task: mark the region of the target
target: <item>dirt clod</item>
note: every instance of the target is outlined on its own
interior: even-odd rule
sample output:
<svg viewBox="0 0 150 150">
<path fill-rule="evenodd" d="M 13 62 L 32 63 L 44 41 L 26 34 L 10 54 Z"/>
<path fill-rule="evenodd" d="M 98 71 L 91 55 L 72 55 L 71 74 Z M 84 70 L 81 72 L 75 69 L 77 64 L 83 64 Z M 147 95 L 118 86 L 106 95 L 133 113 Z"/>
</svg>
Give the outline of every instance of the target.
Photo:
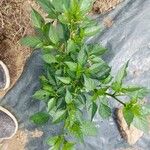
<svg viewBox="0 0 150 150">
<path fill-rule="evenodd" d="M 103 14 L 108 12 L 114 9 L 115 9 L 116 5 L 117 5 L 123 0 L 96 0 L 94 3 L 93 7 L 93 11 L 94 13 L 98 13 Z"/>
<path fill-rule="evenodd" d="M 117 121 L 118 127 L 123 138 L 131 145 L 135 144 L 143 135 L 143 131 L 142 131 L 138 129 L 132 125 L 131 124 L 130 129 L 128 126 L 123 116 L 122 108 L 118 109 L 116 109 L 116 113 L 117 119 L 116 117 Z"/>
</svg>

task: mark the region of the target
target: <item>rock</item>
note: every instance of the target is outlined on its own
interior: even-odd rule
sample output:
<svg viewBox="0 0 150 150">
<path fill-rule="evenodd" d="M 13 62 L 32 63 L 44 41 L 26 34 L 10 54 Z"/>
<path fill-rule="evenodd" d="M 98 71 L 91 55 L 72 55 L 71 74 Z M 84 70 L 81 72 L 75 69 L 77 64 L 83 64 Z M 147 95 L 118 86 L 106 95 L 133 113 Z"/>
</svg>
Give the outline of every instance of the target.
<svg viewBox="0 0 150 150">
<path fill-rule="evenodd" d="M 116 109 L 116 113 L 117 119 L 116 117 L 117 121 L 116 119 L 118 126 L 119 130 L 122 136 L 128 143 L 128 144 L 132 145 L 136 143 L 143 135 L 143 131 L 142 131 L 138 129 L 132 125 L 129 127 L 128 126 L 124 118 L 122 108 L 118 108 L 120 109 Z"/>
</svg>

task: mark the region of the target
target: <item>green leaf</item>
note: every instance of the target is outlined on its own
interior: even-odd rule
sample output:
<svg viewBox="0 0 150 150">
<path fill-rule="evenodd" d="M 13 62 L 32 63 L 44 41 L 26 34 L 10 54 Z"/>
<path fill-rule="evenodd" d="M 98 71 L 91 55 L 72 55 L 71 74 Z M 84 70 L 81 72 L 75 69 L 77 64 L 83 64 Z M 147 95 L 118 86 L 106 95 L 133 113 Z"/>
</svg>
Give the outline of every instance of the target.
<svg viewBox="0 0 150 150">
<path fill-rule="evenodd" d="M 55 26 L 51 25 L 50 28 L 49 33 L 49 37 L 51 41 L 55 44 L 58 43 L 59 39 L 57 32 L 57 30 Z"/>
<path fill-rule="evenodd" d="M 35 10 L 32 8 L 32 16 L 31 14 L 32 21 L 34 26 L 38 28 L 42 28 L 42 27 L 44 24 L 44 20 L 42 16 Z"/>
<path fill-rule="evenodd" d="M 130 125 L 133 121 L 135 117 L 139 117 L 139 116 L 143 115 L 142 110 L 142 108 L 140 104 L 138 104 L 136 100 L 131 100 L 127 103 L 126 103 L 125 107 L 123 109 L 123 114 L 126 121 L 129 127 Z"/>
<path fill-rule="evenodd" d="M 55 63 L 58 61 L 56 59 L 53 55 L 49 54 L 44 54 L 42 57 L 44 61 L 48 64 Z"/>
<path fill-rule="evenodd" d="M 59 138 L 59 136 L 56 136 L 48 138 L 47 143 L 50 147 L 51 146 L 55 145 L 57 141 Z"/>
<path fill-rule="evenodd" d="M 57 111 L 54 116 L 52 122 L 54 123 L 58 123 L 65 119 L 66 117 L 67 111 L 65 110 L 57 110 Z"/>
<path fill-rule="evenodd" d="M 48 91 L 50 94 L 51 97 L 54 92 L 53 87 L 52 86 L 48 84 L 44 84 L 43 86 L 43 90 Z"/>
<path fill-rule="evenodd" d="M 55 107 L 56 103 L 56 99 L 55 98 L 51 98 L 48 103 L 48 111 L 50 111 Z"/>
<path fill-rule="evenodd" d="M 99 54 L 98 56 L 94 55 L 92 55 L 89 57 L 90 61 L 94 64 L 95 63 L 103 63 L 105 62 L 101 59 L 103 58 L 100 58 Z"/>
<path fill-rule="evenodd" d="M 75 150 L 74 145 L 76 144 L 71 142 L 66 142 L 63 146 L 62 150 Z"/>
<path fill-rule="evenodd" d="M 56 11 L 59 12 L 63 12 L 64 9 L 62 9 L 66 6 L 64 5 L 67 5 L 67 1 L 69 0 L 53 0 L 51 1 L 53 5 L 54 6 Z"/>
<path fill-rule="evenodd" d="M 129 86 L 127 87 L 122 87 L 121 92 L 125 93 L 128 92 L 133 92 L 141 90 L 142 87 L 133 86 Z"/>
<path fill-rule="evenodd" d="M 55 24 L 57 25 L 52 25 L 50 26 L 49 35 L 50 40 L 55 44 L 57 44 L 59 41 L 64 40 L 64 31 L 62 25 L 59 23 Z"/>
<path fill-rule="evenodd" d="M 40 83 L 43 85 L 48 83 L 48 82 L 47 78 L 43 75 L 42 75 L 38 78 L 40 79 Z"/>
<path fill-rule="evenodd" d="M 56 19 L 57 17 L 56 12 L 55 14 L 54 8 L 50 1 L 51 0 L 37 0 L 38 4 L 39 3 L 43 10 L 49 14 L 49 17 L 51 17 L 51 19 Z"/>
<path fill-rule="evenodd" d="M 45 100 L 49 98 L 50 94 L 48 91 L 43 90 L 39 90 L 35 92 L 33 96 L 34 99 L 43 100 Z"/>
<path fill-rule="evenodd" d="M 70 0 L 70 8 L 69 6 L 70 9 L 69 14 L 70 12 L 70 17 L 74 19 L 74 20 L 78 20 L 78 19 L 80 15 L 80 10 L 79 1 L 77 0 Z M 74 16 L 77 18 L 72 17 Z M 78 15 L 78 16 L 77 17 L 77 15 Z"/>
<path fill-rule="evenodd" d="M 86 48 L 88 47 L 85 46 L 79 51 L 78 56 L 78 62 L 80 65 L 84 65 L 86 63 L 87 59 L 87 55 Z"/>
<path fill-rule="evenodd" d="M 112 75 L 109 75 L 108 77 L 100 81 L 102 82 L 100 83 L 107 84 L 111 82 L 113 78 Z"/>
<path fill-rule="evenodd" d="M 110 76 L 111 69 L 108 65 L 104 64 L 106 65 L 102 65 L 104 66 L 102 67 L 100 72 L 98 72 L 97 77 L 100 81 L 105 79 L 109 76 Z M 92 76 L 93 76 L 93 75 L 92 74 Z"/>
<path fill-rule="evenodd" d="M 83 66 L 82 68 L 81 64 L 79 64 L 77 65 L 76 78 L 79 79 L 80 78 L 83 72 Z"/>
<path fill-rule="evenodd" d="M 99 113 L 102 118 L 105 119 L 111 116 L 111 111 L 110 107 L 102 103 L 100 103 L 99 109 Z"/>
<path fill-rule="evenodd" d="M 63 13 L 64 14 L 59 15 L 58 17 L 59 21 L 63 24 L 68 24 L 69 23 L 68 16 Z"/>
<path fill-rule="evenodd" d="M 77 69 L 77 63 L 76 63 L 69 61 L 64 63 L 69 67 L 70 70 L 75 72 Z"/>
<path fill-rule="evenodd" d="M 75 52 L 77 50 L 77 46 L 73 40 L 69 39 L 67 42 L 67 50 L 68 54 L 70 52 Z"/>
<path fill-rule="evenodd" d="M 103 68 L 103 63 L 96 63 L 92 65 L 91 65 L 89 69 L 90 73 L 95 74 L 101 71 L 102 66 Z"/>
<path fill-rule="evenodd" d="M 96 93 L 97 93 L 98 97 L 99 96 L 105 95 L 105 94 L 109 87 L 104 87 L 99 89 L 98 89 Z"/>
<path fill-rule="evenodd" d="M 101 63 L 96 63 L 91 66 L 88 70 L 92 77 L 96 79 L 102 80 L 107 78 L 110 74 L 111 68 L 104 62 L 99 62 Z"/>
<path fill-rule="evenodd" d="M 64 141 L 64 137 L 60 136 L 56 136 L 49 138 L 47 142 L 47 144 L 51 146 L 50 150 L 60 150 L 61 146 L 62 145 Z"/>
<path fill-rule="evenodd" d="M 42 125 L 48 122 L 49 118 L 49 115 L 47 113 L 41 112 L 39 112 L 35 114 L 30 117 L 30 120 L 34 123 L 38 125 Z"/>
<path fill-rule="evenodd" d="M 135 116 L 132 123 L 135 127 L 145 132 L 146 133 L 148 133 L 149 129 L 149 124 L 148 120 L 146 116 L 141 115 L 139 116 Z"/>
<path fill-rule="evenodd" d="M 51 69 L 47 69 L 47 78 L 50 84 L 54 86 L 56 85 L 55 78 L 53 75 L 53 73 L 49 70 Z"/>
<path fill-rule="evenodd" d="M 78 96 L 74 98 L 74 102 L 73 102 L 77 108 L 81 110 L 84 109 L 86 104 L 86 100 L 85 96 L 81 94 L 82 95 L 78 94 Z"/>
<path fill-rule="evenodd" d="M 146 104 L 142 106 L 142 111 L 143 115 L 150 115 L 150 104 Z"/>
<path fill-rule="evenodd" d="M 95 136 L 97 132 L 97 130 L 93 122 L 89 121 L 84 121 L 81 125 L 81 130 L 83 134 L 83 135 L 90 136 Z"/>
<path fill-rule="evenodd" d="M 98 44 L 93 44 L 95 45 L 91 44 L 93 45 L 89 45 L 90 53 L 90 55 L 103 55 L 107 50 L 107 49 Z"/>
<path fill-rule="evenodd" d="M 121 90 L 121 84 L 120 84 L 117 82 L 113 82 L 111 86 L 114 91 L 116 92 L 120 92 Z"/>
<path fill-rule="evenodd" d="M 69 129 L 69 132 L 73 134 L 73 136 L 74 136 L 82 141 L 83 141 L 83 134 L 81 129 L 80 124 L 79 122 L 75 122 Z"/>
<path fill-rule="evenodd" d="M 133 99 L 142 99 L 147 95 L 150 93 L 150 90 L 144 87 L 130 86 L 129 87 L 125 87 L 121 88 L 121 92 L 126 94 L 132 98 Z"/>
<path fill-rule="evenodd" d="M 99 81 L 94 79 L 88 78 L 85 76 L 84 77 L 84 84 L 85 88 L 87 91 L 91 91 L 97 88 L 98 85 L 99 87 L 100 83 Z"/>
<path fill-rule="evenodd" d="M 113 90 L 117 91 L 117 92 L 121 90 L 121 88 L 123 80 L 127 75 L 127 71 L 126 71 L 128 66 L 129 60 L 125 65 L 124 64 L 118 72 L 115 78 L 113 84 L 112 82 L 112 86 Z"/>
<path fill-rule="evenodd" d="M 63 28 L 65 27 L 60 23 L 57 23 L 56 28 L 57 34 L 59 38 L 59 42 L 61 40 L 66 41 L 66 37 L 64 37 L 68 35 L 64 33 L 65 31 L 68 32 L 68 30 L 66 31 L 65 29 L 67 28 Z"/>
<path fill-rule="evenodd" d="M 121 83 L 124 78 L 125 76 L 126 78 L 127 73 L 126 69 L 127 69 L 129 61 L 125 64 L 124 64 L 118 72 L 116 78 L 115 78 L 117 82 Z"/>
<path fill-rule="evenodd" d="M 70 104 L 73 100 L 73 98 L 69 90 L 67 89 L 66 91 L 65 100 L 67 104 Z"/>
<path fill-rule="evenodd" d="M 93 101 L 96 101 L 100 96 L 107 95 L 105 94 L 109 87 L 104 87 L 102 88 L 101 88 L 95 91 L 93 97 L 92 96 Z"/>
<path fill-rule="evenodd" d="M 72 80 L 68 77 L 57 77 L 57 79 L 61 81 L 61 82 L 65 84 L 69 84 L 71 81 Z"/>
<path fill-rule="evenodd" d="M 89 9 L 92 9 L 93 0 L 81 0 L 80 5 L 80 10 L 85 13 L 89 11 L 91 10 Z"/>
<path fill-rule="evenodd" d="M 133 122 L 134 116 L 134 115 L 130 107 L 127 106 L 123 108 L 123 114 L 127 124 L 128 124 L 129 128 L 131 126 L 129 125 Z"/>
<path fill-rule="evenodd" d="M 21 39 L 21 44 L 27 46 L 34 48 L 38 48 L 42 47 L 43 43 L 42 42 L 38 37 L 34 36 L 27 36 L 29 37 L 25 37 Z"/>
<path fill-rule="evenodd" d="M 100 26 L 98 24 L 97 26 L 93 26 L 91 27 L 85 28 L 84 32 L 85 36 L 91 36 L 95 35 L 95 34 L 100 32 Z"/>
<path fill-rule="evenodd" d="M 96 103 L 95 102 L 91 102 L 93 103 L 91 104 L 89 109 L 91 117 L 91 121 L 92 121 L 96 113 L 98 108 Z"/>
</svg>

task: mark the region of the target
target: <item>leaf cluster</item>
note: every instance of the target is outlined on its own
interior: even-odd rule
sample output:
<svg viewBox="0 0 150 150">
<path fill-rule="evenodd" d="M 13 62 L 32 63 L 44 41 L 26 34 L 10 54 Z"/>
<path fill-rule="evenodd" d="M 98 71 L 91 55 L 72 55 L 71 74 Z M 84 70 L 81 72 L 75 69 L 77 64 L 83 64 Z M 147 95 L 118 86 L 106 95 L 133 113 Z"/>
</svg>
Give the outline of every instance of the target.
<svg viewBox="0 0 150 150">
<path fill-rule="evenodd" d="M 128 62 L 120 69 L 114 78 L 111 74 L 111 67 L 102 59 L 102 55 L 108 50 L 104 48 L 99 44 L 87 44 L 86 42 L 87 38 L 94 35 L 98 32 L 100 32 L 100 27 L 98 23 L 90 18 L 88 14 L 92 6 L 93 0 L 37 0 L 43 9 L 47 14 L 47 22 L 34 8 L 32 11 L 32 20 L 36 32 L 36 36 L 29 36 L 22 39 L 22 44 L 29 46 L 35 49 L 40 48 L 42 51 L 42 58 L 45 63 L 45 73 L 40 77 L 41 87 L 33 96 L 36 99 L 42 101 L 46 104 L 46 112 L 38 112 L 29 118 L 35 123 L 39 125 L 45 123 L 50 119 L 54 125 L 55 124 L 62 122 L 64 123 L 63 133 L 49 139 L 48 142 L 52 150 L 70 150 L 74 149 L 75 142 L 67 141 L 67 137 L 68 135 L 78 139 L 83 142 L 85 136 L 92 136 L 96 134 L 96 129 L 94 124 L 92 121 L 96 113 L 98 112 L 101 118 L 105 119 L 111 116 L 111 109 L 109 103 L 109 99 L 112 98 L 120 103 L 124 106 L 123 112 L 126 120 L 129 126 L 133 121 L 136 126 L 145 131 L 146 126 L 146 117 L 149 112 L 149 108 L 142 105 L 138 102 L 149 92 L 146 88 L 134 86 L 125 86 L 123 81 L 127 74 L 127 70 Z M 126 103 L 119 99 L 125 96 L 129 96 L 129 101 Z M 86 119 L 83 114 L 85 111 L 87 114 Z"/>
</svg>

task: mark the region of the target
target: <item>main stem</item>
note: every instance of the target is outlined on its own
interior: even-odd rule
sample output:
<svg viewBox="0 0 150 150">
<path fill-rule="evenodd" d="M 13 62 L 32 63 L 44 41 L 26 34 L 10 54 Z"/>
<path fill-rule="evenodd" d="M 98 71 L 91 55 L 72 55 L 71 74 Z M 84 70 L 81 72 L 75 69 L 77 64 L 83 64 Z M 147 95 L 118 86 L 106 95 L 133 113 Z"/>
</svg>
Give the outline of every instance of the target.
<svg viewBox="0 0 150 150">
<path fill-rule="evenodd" d="M 113 98 L 120 103 L 125 106 L 127 105 L 116 97 L 115 96 L 114 94 L 104 93 L 107 95 Z"/>
</svg>

